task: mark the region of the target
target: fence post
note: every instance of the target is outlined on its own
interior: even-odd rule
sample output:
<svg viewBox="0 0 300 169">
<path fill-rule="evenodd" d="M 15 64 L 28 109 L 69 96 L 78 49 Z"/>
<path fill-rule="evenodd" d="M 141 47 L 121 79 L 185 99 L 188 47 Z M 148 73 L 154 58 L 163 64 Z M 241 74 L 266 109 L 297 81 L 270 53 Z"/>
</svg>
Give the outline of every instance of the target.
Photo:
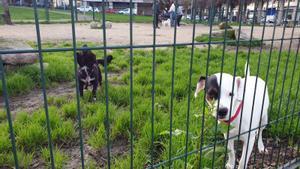
<svg viewBox="0 0 300 169">
<path fill-rule="evenodd" d="M 4 99 L 6 110 L 6 114 L 9 127 L 10 137 L 11 142 L 12 146 L 13 155 L 15 164 L 15 168 L 18 169 L 19 167 L 18 159 L 17 155 L 16 144 L 15 137 L 11 115 L 9 103 L 9 99 L 7 87 L 6 83 L 5 74 L 2 57 L 0 53 L 0 75 L 2 84 L 2 88 Z"/>
</svg>

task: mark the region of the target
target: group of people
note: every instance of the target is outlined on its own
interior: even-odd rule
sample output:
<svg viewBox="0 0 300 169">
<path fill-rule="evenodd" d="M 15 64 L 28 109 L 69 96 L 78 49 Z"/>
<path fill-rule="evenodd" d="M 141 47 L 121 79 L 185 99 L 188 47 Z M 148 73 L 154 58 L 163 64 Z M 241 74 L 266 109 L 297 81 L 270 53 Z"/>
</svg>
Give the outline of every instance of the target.
<svg viewBox="0 0 300 169">
<path fill-rule="evenodd" d="M 159 28 L 159 20 L 165 20 L 170 19 L 170 23 L 171 27 L 174 27 L 176 24 L 179 28 L 183 13 L 182 8 L 179 7 L 175 5 L 174 1 L 172 1 L 171 5 L 168 10 L 167 7 L 161 14 L 160 7 L 159 3 L 154 6 L 154 11 L 156 16 L 155 18 L 156 24 L 156 28 Z"/>
</svg>

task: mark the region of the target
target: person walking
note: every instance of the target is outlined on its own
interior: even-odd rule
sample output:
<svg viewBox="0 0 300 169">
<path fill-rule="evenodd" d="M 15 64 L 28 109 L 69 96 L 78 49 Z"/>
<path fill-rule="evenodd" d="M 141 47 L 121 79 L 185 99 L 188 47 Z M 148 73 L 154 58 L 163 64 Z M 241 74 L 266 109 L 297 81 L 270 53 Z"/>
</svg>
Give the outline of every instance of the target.
<svg viewBox="0 0 300 169">
<path fill-rule="evenodd" d="M 180 27 L 180 23 L 183 15 L 183 12 L 181 7 L 178 7 L 177 10 L 177 19 L 176 17 L 177 21 L 177 26 Z"/>
<path fill-rule="evenodd" d="M 159 1 L 155 4 L 154 2 L 153 7 L 153 8 L 155 19 L 155 27 L 159 29 L 158 23 L 159 23 L 160 9 L 160 5 Z"/>
</svg>

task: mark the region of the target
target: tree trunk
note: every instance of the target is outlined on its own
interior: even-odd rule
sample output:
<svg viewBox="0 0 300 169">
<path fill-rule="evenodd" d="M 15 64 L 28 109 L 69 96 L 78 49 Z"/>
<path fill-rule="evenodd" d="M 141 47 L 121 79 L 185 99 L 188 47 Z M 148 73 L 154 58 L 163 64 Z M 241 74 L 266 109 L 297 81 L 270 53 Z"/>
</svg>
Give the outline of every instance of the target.
<svg viewBox="0 0 300 169">
<path fill-rule="evenodd" d="M 5 24 L 12 25 L 12 23 L 9 10 L 9 5 L 8 0 L 2 0 L 3 9 L 3 13 L 2 16 Z"/>
<path fill-rule="evenodd" d="M 262 16 L 263 4 L 263 0 L 262 0 L 258 2 L 257 13 L 257 18 L 256 16 L 257 20 L 256 18 L 256 23 L 261 23 Z"/>
<path fill-rule="evenodd" d="M 284 15 L 284 6 L 285 0 L 280 0 L 279 3 L 279 9 L 278 13 L 277 22 L 278 25 L 282 24 Z"/>
</svg>

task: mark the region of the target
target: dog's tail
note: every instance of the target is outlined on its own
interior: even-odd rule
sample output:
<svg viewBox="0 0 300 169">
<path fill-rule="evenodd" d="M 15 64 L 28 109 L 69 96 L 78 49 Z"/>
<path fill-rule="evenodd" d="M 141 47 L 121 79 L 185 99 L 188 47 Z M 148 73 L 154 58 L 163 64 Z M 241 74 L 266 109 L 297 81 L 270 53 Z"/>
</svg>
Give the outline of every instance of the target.
<svg viewBox="0 0 300 169">
<path fill-rule="evenodd" d="M 245 77 L 248 76 L 250 76 L 250 64 L 249 66 L 248 62 L 246 62 L 245 65 L 244 73 Z"/>
<path fill-rule="evenodd" d="M 105 63 L 105 58 L 101 59 L 97 59 L 97 64 L 101 64 L 103 67 Z M 110 64 L 113 59 L 113 56 L 112 55 L 108 55 L 106 59 L 107 59 L 107 64 Z"/>
</svg>

